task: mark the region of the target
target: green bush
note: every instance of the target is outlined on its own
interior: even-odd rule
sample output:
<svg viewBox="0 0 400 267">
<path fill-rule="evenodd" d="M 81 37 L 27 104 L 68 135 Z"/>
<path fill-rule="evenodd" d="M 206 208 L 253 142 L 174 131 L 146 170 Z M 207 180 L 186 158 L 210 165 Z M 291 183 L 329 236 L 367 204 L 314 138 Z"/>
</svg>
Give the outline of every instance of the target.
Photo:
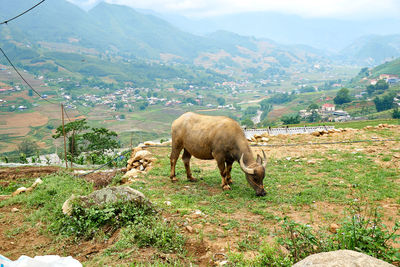
<svg viewBox="0 0 400 267">
<path fill-rule="evenodd" d="M 284 220 L 282 227 L 283 236 L 279 237 L 278 242 L 288 250 L 290 258 L 293 262 L 297 262 L 312 254 L 342 249 L 346 249 L 361 252 L 385 261 L 393 263 L 400 262 L 400 251 L 392 245 L 399 242 L 400 235 L 397 233 L 400 228 L 400 222 L 395 222 L 394 228 L 390 229 L 382 223 L 381 216 L 376 208 L 366 215 L 362 215 L 361 207 L 357 206 L 351 208 L 350 216 L 343 220 L 336 234 L 328 234 L 321 231 L 315 231 L 309 226 L 296 223 L 286 218 Z"/>
<path fill-rule="evenodd" d="M 358 251 L 383 260 L 389 262 L 400 262 L 400 251 L 396 248 L 393 247 L 391 242 L 395 243 L 399 243 L 400 235 L 395 233 L 400 229 L 400 222 L 396 221 L 394 227 L 390 230 L 388 230 L 387 226 L 382 223 L 381 215 L 375 208 L 370 216 L 360 216 L 358 212 L 349 217 L 344 220 L 341 227 L 337 232 L 333 239 L 338 249 L 348 249 Z"/>
<path fill-rule="evenodd" d="M 64 234 L 69 236 L 74 235 L 78 237 L 82 237 L 88 239 L 92 238 L 99 230 L 103 230 L 107 234 L 113 233 L 117 229 L 130 224 L 136 224 L 146 219 L 147 216 L 154 216 L 154 210 L 148 206 L 138 206 L 134 203 L 116 203 L 114 204 L 109 204 L 103 207 L 92 206 L 88 208 L 84 208 L 79 205 L 74 204 L 71 216 L 64 215 L 61 211 L 57 213 L 58 219 L 52 225 L 52 232 L 59 234 Z"/>
</svg>

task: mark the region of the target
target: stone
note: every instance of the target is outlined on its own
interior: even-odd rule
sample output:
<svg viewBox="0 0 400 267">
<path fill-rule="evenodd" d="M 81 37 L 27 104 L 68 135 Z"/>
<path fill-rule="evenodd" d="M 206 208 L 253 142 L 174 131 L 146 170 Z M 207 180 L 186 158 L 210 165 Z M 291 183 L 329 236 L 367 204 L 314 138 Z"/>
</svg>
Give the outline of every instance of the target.
<svg viewBox="0 0 400 267">
<path fill-rule="evenodd" d="M 43 181 L 39 178 L 37 178 L 33 184 L 32 184 L 30 188 L 34 188 L 38 185 L 43 183 Z"/>
<path fill-rule="evenodd" d="M 139 167 L 140 166 L 140 162 L 134 162 L 132 165 L 133 168 Z"/>
<path fill-rule="evenodd" d="M 19 188 L 11 194 L 13 195 L 11 196 L 15 196 L 20 194 L 24 192 L 26 192 L 27 188 L 25 187 L 21 187 Z"/>
<path fill-rule="evenodd" d="M 126 186 L 120 186 L 116 187 L 110 187 L 99 190 L 93 192 L 87 196 L 72 196 L 64 202 L 63 207 L 63 213 L 66 214 L 71 215 L 72 209 L 74 203 L 86 208 L 93 206 L 97 206 L 100 208 L 108 204 L 113 204 L 118 202 L 131 203 L 135 203 L 138 205 L 144 204 L 151 205 L 151 203 L 144 195 L 144 194 L 136 190 Z"/>
<path fill-rule="evenodd" d="M 311 135 L 318 137 L 321 135 L 320 132 L 316 131 L 317 132 L 312 132 Z"/>
<path fill-rule="evenodd" d="M 339 250 L 337 251 L 325 252 L 312 255 L 309 256 L 297 263 L 292 266 L 294 267 L 394 267 L 394 265 L 387 263 L 383 261 L 359 252 L 348 250 Z"/>
<path fill-rule="evenodd" d="M 14 212 L 19 212 L 19 209 L 14 207 L 14 208 L 11 209 L 11 212 L 16 213 Z"/>
<path fill-rule="evenodd" d="M 134 148 L 133 147 L 131 154 L 131 158 L 135 158 L 134 157 L 138 151 L 144 150 L 143 149 L 143 147 L 139 146 Z"/>
<path fill-rule="evenodd" d="M 188 226 L 185 227 L 186 229 L 189 233 L 193 233 L 193 228 L 192 227 L 188 225 Z"/>
<path fill-rule="evenodd" d="M 161 144 L 157 143 L 150 141 L 145 141 L 144 144 L 146 146 L 158 146 Z"/>
<path fill-rule="evenodd" d="M 131 169 L 122 176 L 122 179 L 136 178 L 140 175 L 140 171 L 139 171 L 135 169 Z"/>
<path fill-rule="evenodd" d="M 73 209 L 73 201 L 78 198 L 73 194 L 72 194 L 69 199 L 68 199 L 64 202 L 62 206 L 62 210 L 63 214 L 69 215 L 69 217 L 72 213 Z"/>
<path fill-rule="evenodd" d="M 260 139 L 263 137 L 259 134 L 254 134 L 253 138 L 254 137 L 256 139 Z"/>
<path fill-rule="evenodd" d="M 134 162 L 139 161 L 146 158 L 150 158 L 152 155 L 150 151 L 144 150 L 140 150 L 142 151 L 138 151 L 135 155 L 133 159 Z"/>
<path fill-rule="evenodd" d="M 329 228 L 329 230 L 330 232 L 335 234 L 336 232 L 337 234 L 337 229 L 341 228 L 337 225 L 338 224 L 332 223 Z"/>
</svg>

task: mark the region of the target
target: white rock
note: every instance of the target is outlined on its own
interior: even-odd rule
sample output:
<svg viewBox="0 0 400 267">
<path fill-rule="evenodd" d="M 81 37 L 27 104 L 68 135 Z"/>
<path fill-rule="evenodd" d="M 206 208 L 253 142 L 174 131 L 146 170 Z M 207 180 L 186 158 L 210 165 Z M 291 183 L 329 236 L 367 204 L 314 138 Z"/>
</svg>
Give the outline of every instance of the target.
<svg viewBox="0 0 400 267">
<path fill-rule="evenodd" d="M 138 151 L 135 155 L 133 159 L 133 162 L 138 161 L 142 159 L 149 158 L 152 156 L 152 153 L 146 150 L 140 150 L 142 151 Z"/>
<path fill-rule="evenodd" d="M 292 267 L 338 267 L 336 266 L 345 267 L 353 267 L 357 266 L 368 267 L 394 267 L 394 265 L 385 262 L 365 254 L 354 251 L 348 250 L 339 250 L 337 251 L 325 252 L 311 255 L 302 260 L 294 265 Z"/>
<path fill-rule="evenodd" d="M 136 178 L 140 175 L 140 171 L 136 169 L 132 169 L 130 170 L 123 175 L 122 178 Z"/>
<path fill-rule="evenodd" d="M 17 190 L 12 193 L 12 196 L 15 196 L 21 194 L 23 192 L 27 191 L 27 188 L 25 187 L 21 187 L 17 189 Z"/>
</svg>

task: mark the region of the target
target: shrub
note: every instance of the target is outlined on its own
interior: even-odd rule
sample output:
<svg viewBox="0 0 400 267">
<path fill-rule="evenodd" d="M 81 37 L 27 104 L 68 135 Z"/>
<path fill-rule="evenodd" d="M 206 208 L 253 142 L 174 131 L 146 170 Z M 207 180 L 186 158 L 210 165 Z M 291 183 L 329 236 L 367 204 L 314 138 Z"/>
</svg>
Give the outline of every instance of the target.
<svg viewBox="0 0 400 267">
<path fill-rule="evenodd" d="M 400 228 L 400 222 L 396 222 L 393 228 L 388 230 L 386 225 L 382 224 L 381 216 L 375 208 L 366 215 L 362 215 L 362 210 L 359 206 L 351 207 L 350 216 L 343 220 L 342 225 L 338 230 L 336 234 L 327 234 L 320 231 L 315 231 L 309 226 L 296 223 L 286 218 L 284 220 L 282 227 L 283 236 L 278 238 L 278 242 L 288 250 L 290 259 L 295 263 L 312 254 L 342 249 L 347 249 L 361 252 L 385 261 L 393 263 L 400 263 L 400 251 L 393 247 L 393 243 L 397 243 L 400 236 L 397 232 Z"/>
<path fill-rule="evenodd" d="M 147 206 L 136 206 L 136 204 L 126 203 L 115 203 L 106 205 L 100 208 L 96 206 L 92 206 L 88 208 L 84 208 L 79 205 L 74 204 L 73 210 L 71 216 L 66 216 L 60 212 L 57 214 L 59 218 L 58 222 L 53 223 L 53 231 L 56 233 L 60 233 L 68 235 L 74 235 L 89 239 L 93 237 L 96 232 L 102 230 L 106 233 L 112 233 L 119 228 L 123 226 L 141 221 L 147 216 L 152 215 L 153 209 Z"/>
<path fill-rule="evenodd" d="M 115 246 L 121 246 L 122 243 L 129 244 L 135 244 L 139 247 L 153 246 L 165 252 L 183 251 L 184 240 L 183 236 L 179 233 L 177 228 L 164 222 L 160 216 L 158 216 L 154 209 L 148 205 L 138 205 L 134 203 L 121 203 L 109 204 L 100 208 L 95 206 L 84 208 L 75 204 L 71 216 L 67 216 L 58 211 L 57 219 L 51 226 L 52 231 L 57 234 L 61 234 L 69 236 L 74 236 L 78 239 L 82 238 L 87 239 L 92 238 L 100 233 L 109 236 L 119 228 L 123 228 L 121 237 L 119 243 Z"/>
</svg>

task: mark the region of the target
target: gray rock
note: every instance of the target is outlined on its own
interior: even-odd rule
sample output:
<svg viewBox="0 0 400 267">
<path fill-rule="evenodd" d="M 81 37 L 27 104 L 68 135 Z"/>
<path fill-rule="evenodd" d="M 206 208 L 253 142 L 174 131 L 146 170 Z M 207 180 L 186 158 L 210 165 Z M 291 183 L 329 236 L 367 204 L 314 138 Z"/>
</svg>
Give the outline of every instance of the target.
<svg viewBox="0 0 400 267">
<path fill-rule="evenodd" d="M 308 266 L 317 267 L 396 267 L 393 265 L 388 263 L 365 254 L 354 251 L 348 250 L 340 250 L 336 251 L 326 252 L 311 255 L 307 257 L 301 261 L 293 265 L 293 267 L 310 267 Z"/>
<path fill-rule="evenodd" d="M 120 186 L 116 187 L 110 187 L 99 190 L 93 192 L 87 196 L 72 196 L 64 202 L 62 209 L 64 214 L 71 215 L 73 202 L 86 208 L 93 206 L 103 207 L 107 204 L 111 204 L 119 202 L 133 202 L 139 205 L 142 204 L 151 205 L 150 201 L 141 192 L 126 186 Z"/>
</svg>

